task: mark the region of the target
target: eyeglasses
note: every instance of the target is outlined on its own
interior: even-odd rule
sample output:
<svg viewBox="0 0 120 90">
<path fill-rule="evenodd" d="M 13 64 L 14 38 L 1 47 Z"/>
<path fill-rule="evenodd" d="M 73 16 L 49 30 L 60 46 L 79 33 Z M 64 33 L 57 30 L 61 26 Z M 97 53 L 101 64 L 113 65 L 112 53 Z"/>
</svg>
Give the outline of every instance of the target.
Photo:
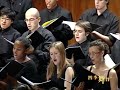
<svg viewBox="0 0 120 90">
<path fill-rule="evenodd" d="M 37 19 L 39 18 L 29 18 L 31 19 L 26 19 L 23 21 L 27 22 L 30 21 L 28 22 L 32 22 L 36 20 Z"/>
</svg>

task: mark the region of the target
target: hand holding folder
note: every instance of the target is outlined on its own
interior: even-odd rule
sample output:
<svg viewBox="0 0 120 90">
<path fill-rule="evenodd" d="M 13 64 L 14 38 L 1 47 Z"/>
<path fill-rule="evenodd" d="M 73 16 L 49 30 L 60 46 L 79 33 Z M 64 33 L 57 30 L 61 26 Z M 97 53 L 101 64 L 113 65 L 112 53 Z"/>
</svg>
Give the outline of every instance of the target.
<svg viewBox="0 0 120 90">
<path fill-rule="evenodd" d="M 89 89 L 93 87 L 94 85 L 98 80 L 97 76 L 98 78 L 98 76 L 90 71 L 89 71 L 84 67 L 78 64 L 75 64 L 73 67 L 76 75 L 76 79 L 73 83 L 74 86 L 78 87 L 80 82 L 85 82 L 85 87 L 89 88 Z M 96 77 L 96 79 L 93 78 Z"/>
<path fill-rule="evenodd" d="M 81 59 L 85 59 L 85 56 L 80 46 L 71 46 L 73 47 L 68 47 L 64 50 L 66 50 L 66 56 L 69 60 L 70 59 L 72 58 L 72 54 L 75 60 Z"/>
<path fill-rule="evenodd" d="M 8 74 L 9 75 L 13 77 L 16 77 L 19 72 L 24 68 L 24 66 L 18 62 L 14 60 L 11 61 L 4 66 L 0 71 L 0 78 L 4 75 Z"/>
<path fill-rule="evenodd" d="M 116 34 L 111 33 L 109 34 L 118 40 L 120 40 L 120 33 L 116 33 Z"/>
<path fill-rule="evenodd" d="M 37 30 L 34 32 L 29 34 L 26 38 L 30 39 L 31 41 L 32 46 L 35 48 L 40 45 L 40 42 L 41 44 L 44 40 L 44 38 Z"/>
<path fill-rule="evenodd" d="M 42 25 L 43 27 L 49 30 L 52 30 L 61 24 L 62 24 L 63 21 L 67 19 L 63 16 L 61 16 L 59 17 L 46 22 Z"/>
<path fill-rule="evenodd" d="M 21 76 L 21 80 L 22 78 L 26 83 L 27 81 L 28 85 L 31 85 L 33 87 L 37 87 L 42 88 L 47 90 L 52 87 L 56 87 L 61 89 L 59 90 L 64 90 L 63 87 L 58 86 L 53 80 L 50 80 L 39 83 L 35 83 L 25 78 L 26 77 Z"/>
</svg>

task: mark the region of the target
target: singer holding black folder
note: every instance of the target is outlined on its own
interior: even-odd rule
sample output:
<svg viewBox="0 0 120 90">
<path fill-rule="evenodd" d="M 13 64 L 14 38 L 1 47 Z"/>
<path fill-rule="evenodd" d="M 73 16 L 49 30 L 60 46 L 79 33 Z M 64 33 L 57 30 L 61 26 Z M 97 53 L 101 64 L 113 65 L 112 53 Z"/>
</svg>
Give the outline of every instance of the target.
<svg viewBox="0 0 120 90">
<path fill-rule="evenodd" d="M 94 84 L 92 88 L 94 89 L 92 90 L 118 90 L 118 80 L 116 72 L 114 69 L 112 69 L 106 65 L 104 59 L 104 55 L 109 53 L 109 49 L 108 45 L 100 40 L 96 40 L 92 42 L 91 41 L 89 48 L 89 55 L 91 59 L 91 60 L 94 65 L 89 66 L 87 69 L 98 76 L 99 76 L 98 78 L 98 82 Z M 94 79 L 93 77 L 92 79 Z"/>
<path fill-rule="evenodd" d="M 90 41 L 90 32 L 92 31 L 91 24 L 89 22 L 81 20 L 79 20 L 78 22 L 77 20 L 75 27 L 74 31 L 73 31 L 76 42 L 75 44 L 68 46 L 68 48 L 71 47 L 73 47 L 73 50 L 69 51 L 68 49 L 69 52 L 66 51 L 66 55 L 68 59 L 72 59 L 70 58 L 71 54 L 73 57 L 73 61 L 71 60 L 68 61 L 72 62 L 77 63 L 83 66 L 87 66 L 92 64 L 88 55 L 88 49 Z M 79 49 L 77 52 L 74 52 L 74 48 L 79 46 L 81 50 L 81 52 L 80 51 Z M 81 53 L 83 53 L 83 55 L 82 54 Z M 80 56 L 81 54 L 82 56 Z M 84 59 L 83 56 L 84 55 Z"/>
<path fill-rule="evenodd" d="M 65 57 L 65 48 L 62 42 L 61 41 L 57 41 L 57 42 L 52 43 L 49 50 L 50 51 L 50 55 L 51 59 L 47 69 L 47 76 L 46 74 L 47 80 L 51 80 L 57 85 L 53 87 L 55 87 L 59 89 L 60 90 L 73 90 L 72 84 L 69 82 L 72 82 L 72 80 L 74 77 L 74 73 L 73 69 L 69 63 L 68 62 L 66 58 Z M 52 89 L 52 86 L 51 87 Z M 64 88 L 66 89 L 63 89 Z"/>
<path fill-rule="evenodd" d="M 28 38 L 32 40 L 31 41 L 35 43 L 32 44 L 35 49 L 32 55 L 29 55 L 29 57 L 33 59 L 36 63 L 38 70 L 39 74 L 41 77 L 41 79 L 45 79 L 45 77 L 47 65 L 50 59 L 49 54 L 49 47 L 51 43 L 55 41 L 55 38 L 51 32 L 39 25 L 39 23 L 41 20 L 39 13 L 39 11 L 35 8 L 31 8 L 27 10 L 25 14 L 25 21 L 29 30 L 24 33 L 23 33 L 22 37 Z M 36 42 L 33 40 L 35 40 L 34 38 L 38 39 L 37 40 Z M 42 38 L 39 38 L 40 37 Z"/>
<path fill-rule="evenodd" d="M 14 58 L 11 60 L 14 60 L 18 62 L 24 66 L 24 68 L 18 73 L 17 77 L 16 77 L 18 81 L 22 83 L 27 84 L 26 82 L 21 79 L 21 76 L 23 76 L 33 82 L 39 82 L 39 79 L 41 79 L 37 77 L 39 76 L 38 73 L 37 68 L 34 61 L 27 56 L 29 54 L 33 52 L 34 50 L 34 49 L 29 40 L 29 39 L 21 37 L 20 37 L 16 39 L 14 43 L 13 50 Z"/>
</svg>

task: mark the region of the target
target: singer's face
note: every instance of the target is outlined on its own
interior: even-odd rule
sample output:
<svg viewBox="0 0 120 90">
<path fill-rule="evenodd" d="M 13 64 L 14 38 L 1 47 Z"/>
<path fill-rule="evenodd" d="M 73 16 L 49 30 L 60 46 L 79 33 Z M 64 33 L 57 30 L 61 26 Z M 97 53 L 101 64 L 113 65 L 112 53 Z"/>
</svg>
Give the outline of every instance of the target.
<svg viewBox="0 0 120 90">
<path fill-rule="evenodd" d="M 45 1 L 47 8 L 51 10 L 52 9 L 56 6 L 58 0 L 45 0 Z"/>
<path fill-rule="evenodd" d="M 106 7 L 108 2 L 105 0 L 95 0 L 95 6 L 97 10 L 101 10 L 105 7 Z"/>
<path fill-rule="evenodd" d="M 100 63 L 102 58 L 103 58 L 103 53 L 100 49 L 99 51 L 99 47 L 97 46 L 93 46 L 89 48 L 89 56 L 93 64 L 95 64 Z"/>
<path fill-rule="evenodd" d="M 7 29 L 5 28 L 11 27 L 9 26 L 13 23 L 12 20 L 5 15 L 4 15 L 0 17 L 0 25 L 2 29 Z"/>
<path fill-rule="evenodd" d="M 26 14 L 26 18 L 25 21 L 29 30 L 33 31 L 38 29 L 40 20 L 40 18 L 30 14 Z"/>
<path fill-rule="evenodd" d="M 57 66 L 60 64 L 61 57 L 60 53 L 56 48 L 52 47 L 50 50 L 50 56 L 53 63 Z"/>
<path fill-rule="evenodd" d="M 13 48 L 13 53 L 15 60 L 20 61 L 24 61 L 26 56 L 26 49 L 22 43 L 23 42 L 17 41 L 15 41 Z"/>
<path fill-rule="evenodd" d="M 88 35 L 85 31 L 84 28 L 77 26 L 75 26 L 75 28 L 74 33 L 76 42 L 81 42 L 81 43 L 86 40 Z"/>
</svg>

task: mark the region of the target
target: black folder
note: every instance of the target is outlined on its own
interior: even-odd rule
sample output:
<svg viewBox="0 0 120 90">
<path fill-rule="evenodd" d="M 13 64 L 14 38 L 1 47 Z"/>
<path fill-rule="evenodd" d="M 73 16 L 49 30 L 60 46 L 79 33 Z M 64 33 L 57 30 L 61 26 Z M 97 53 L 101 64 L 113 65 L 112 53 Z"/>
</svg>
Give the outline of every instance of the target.
<svg viewBox="0 0 120 90">
<path fill-rule="evenodd" d="M 44 41 L 44 37 L 37 31 L 36 31 L 29 36 L 28 37 L 31 41 L 32 46 L 35 48 L 41 44 L 39 43 L 41 43 Z"/>
<path fill-rule="evenodd" d="M 1 10 L 6 7 L 4 6 L 0 6 L 0 10 Z"/>
<path fill-rule="evenodd" d="M 47 90 L 53 87 L 59 88 L 60 90 L 64 90 L 65 88 L 58 85 L 55 81 L 51 80 L 46 81 L 39 83 L 34 83 L 31 81 L 22 76 L 21 75 L 21 79 L 25 81 L 27 83 L 29 84 L 27 85 L 35 86 L 39 86 L 39 87 L 44 89 Z"/>
<path fill-rule="evenodd" d="M 43 82 L 37 86 L 41 87 L 39 88 L 44 88 L 46 90 L 51 89 L 49 88 L 55 87 L 61 90 L 64 90 L 65 88 L 66 87 L 62 87 L 58 85 L 58 84 L 51 80 L 50 81 L 46 83 Z"/>
<path fill-rule="evenodd" d="M 120 63 L 119 63 L 117 64 L 112 68 L 116 71 L 117 74 L 118 80 L 118 86 L 120 89 Z"/>
<path fill-rule="evenodd" d="M 84 67 L 78 64 L 76 64 L 73 66 L 76 76 L 75 74 L 76 78 L 76 79 L 73 83 L 74 86 L 78 87 L 80 82 L 85 82 L 85 87 L 89 89 L 90 89 L 98 82 L 98 76 L 90 71 L 89 71 Z M 95 77 L 97 77 L 96 79 L 92 79 Z"/>
<path fill-rule="evenodd" d="M 66 50 L 66 56 L 69 60 L 70 59 L 72 58 L 72 54 L 75 60 L 81 59 L 85 59 L 85 56 L 80 46 L 71 46 L 69 47 L 68 47 L 64 50 Z"/>
<path fill-rule="evenodd" d="M 7 74 L 13 77 L 16 77 L 19 72 L 24 68 L 24 66 L 18 62 L 14 60 L 11 61 L 4 66 L 0 71 L 0 77 L 2 77 L 2 76 Z"/>
<path fill-rule="evenodd" d="M 60 16 L 60 17 L 53 19 L 53 22 L 52 19 L 50 24 L 49 22 L 48 26 L 47 24 L 45 28 L 49 30 L 52 30 L 61 24 L 62 24 L 63 21 L 67 19 L 63 16 Z M 46 22 L 45 21 L 45 23 L 46 23 Z"/>
</svg>

